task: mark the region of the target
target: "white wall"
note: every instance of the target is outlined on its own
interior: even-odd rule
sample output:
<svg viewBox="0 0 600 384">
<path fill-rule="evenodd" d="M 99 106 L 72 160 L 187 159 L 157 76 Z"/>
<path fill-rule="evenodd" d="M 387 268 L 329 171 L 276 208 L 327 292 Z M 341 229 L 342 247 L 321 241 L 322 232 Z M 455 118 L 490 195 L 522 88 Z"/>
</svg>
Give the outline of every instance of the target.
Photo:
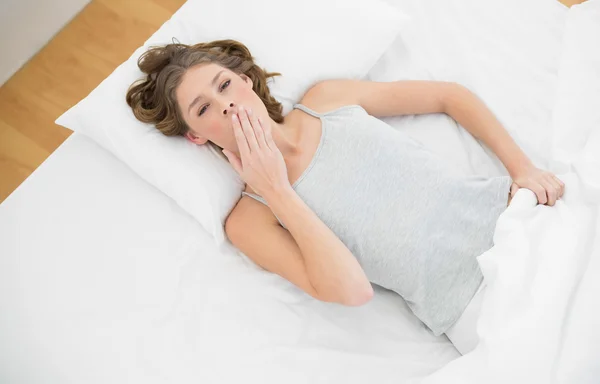
<svg viewBox="0 0 600 384">
<path fill-rule="evenodd" d="M 36 53 L 66 24 L 91 0 L 0 0 L 0 86 Z"/>
</svg>

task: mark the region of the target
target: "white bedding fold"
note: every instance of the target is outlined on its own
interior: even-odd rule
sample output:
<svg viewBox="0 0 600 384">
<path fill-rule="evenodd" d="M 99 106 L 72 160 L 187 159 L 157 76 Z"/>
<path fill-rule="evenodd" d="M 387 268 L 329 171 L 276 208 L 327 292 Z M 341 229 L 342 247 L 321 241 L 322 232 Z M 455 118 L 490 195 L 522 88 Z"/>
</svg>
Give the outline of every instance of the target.
<svg viewBox="0 0 600 384">
<path fill-rule="evenodd" d="M 571 8 L 567 18 L 553 120 L 553 153 L 548 155 L 550 162 L 566 185 L 565 197 L 553 207 L 536 205 L 535 194 L 522 188 L 498 221 L 494 239 L 495 246 L 478 259 L 488 285 L 485 294 L 477 330 L 481 341 L 476 349 L 419 382 L 424 384 L 441 383 L 597 383 L 600 376 L 600 315 L 597 302 L 600 291 L 600 191 L 600 107 L 600 49 L 600 2 L 593 1 Z"/>
</svg>

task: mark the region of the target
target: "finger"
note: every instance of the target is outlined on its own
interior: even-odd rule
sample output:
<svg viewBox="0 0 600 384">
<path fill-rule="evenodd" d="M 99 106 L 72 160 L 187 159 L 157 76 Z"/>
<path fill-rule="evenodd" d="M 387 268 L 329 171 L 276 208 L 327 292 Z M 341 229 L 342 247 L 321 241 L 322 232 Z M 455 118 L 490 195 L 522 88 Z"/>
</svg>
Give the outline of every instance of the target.
<svg viewBox="0 0 600 384">
<path fill-rule="evenodd" d="M 232 121 L 233 129 L 236 140 L 240 154 L 241 158 L 244 159 L 250 155 L 250 151 L 247 140 L 243 132 L 240 121 L 237 115 L 233 113 L 232 117 Z"/>
<path fill-rule="evenodd" d="M 556 195 L 557 200 L 561 197 L 563 193 L 563 189 L 560 181 L 554 174 L 550 173 L 548 173 L 546 178 L 548 181 L 554 188 Z"/>
<path fill-rule="evenodd" d="M 265 140 L 263 127 L 260 124 L 256 116 L 250 108 L 248 108 L 247 111 L 249 121 L 250 121 L 254 131 L 257 140 L 258 146 L 264 149 L 269 149 Z"/>
<path fill-rule="evenodd" d="M 515 183 L 513 182 L 510 189 L 510 193 L 511 197 L 515 197 L 514 196 L 520 187 Z"/>
<path fill-rule="evenodd" d="M 272 133 L 271 128 L 269 124 L 263 124 L 263 121 L 259 116 L 258 121 L 259 123 L 263 129 L 265 140 L 269 148 L 273 151 L 278 148 L 277 147 L 272 137 Z"/>
<path fill-rule="evenodd" d="M 250 153 L 254 152 L 259 150 L 258 144 L 254 133 L 254 129 L 253 129 L 246 113 L 244 107 L 240 106 L 238 115 L 242 128 L 250 149 Z"/>
<path fill-rule="evenodd" d="M 546 204 L 547 202 L 547 197 L 546 192 L 543 186 L 539 184 L 536 183 L 530 188 L 536 195 L 538 199 L 539 204 Z"/>
<path fill-rule="evenodd" d="M 556 175 L 553 175 L 554 180 L 558 182 L 561 188 L 560 195 L 561 197 L 564 193 L 565 185 Z"/>
<path fill-rule="evenodd" d="M 540 184 L 545 188 L 546 192 L 548 198 L 547 203 L 549 206 L 553 206 L 555 204 L 557 197 L 557 192 L 555 187 L 548 180 L 544 179 L 540 181 Z"/>
<path fill-rule="evenodd" d="M 561 191 L 562 189 L 559 183 L 555 180 L 554 176 L 550 174 L 546 179 L 549 183 L 549 184 L 553 186 L 555 192 L 556 198 L 557 199 L 559 199 L 562 194 Z"/>
<path fill-rule="evenodd" d="M 558 190 L 562 187 L 560 185 L 553 176 L 553 175 L 550 174 L 546 176 L 545 180 L 549 182 L 556 190 Z"/>
</svg>

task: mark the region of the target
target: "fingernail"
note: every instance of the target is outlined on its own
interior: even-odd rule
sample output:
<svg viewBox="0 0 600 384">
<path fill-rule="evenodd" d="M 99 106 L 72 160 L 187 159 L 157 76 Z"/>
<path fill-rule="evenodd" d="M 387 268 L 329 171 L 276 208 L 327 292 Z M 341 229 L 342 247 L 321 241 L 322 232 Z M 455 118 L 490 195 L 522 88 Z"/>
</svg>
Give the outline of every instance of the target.
<svg viewBox="0 0 600 384">
<path fill-rule="evenodd" d="M 233 114 L 232 116 L 232 120 L 235 121 L 237 120 L 237 118 L 236 114 Z"/>
<path fill-rule="evenodd" d="M 244 111 L 244 107 L 242 106 L 239 107 L 239 112 L 243 112 Z"/>
<path fill-rule="evenodd" d="M 250 115 L 252 115 L 252 111 L 251 108 L 248 108 L 247 111 L 248 115 L 252 116 Z"/>
</svg>

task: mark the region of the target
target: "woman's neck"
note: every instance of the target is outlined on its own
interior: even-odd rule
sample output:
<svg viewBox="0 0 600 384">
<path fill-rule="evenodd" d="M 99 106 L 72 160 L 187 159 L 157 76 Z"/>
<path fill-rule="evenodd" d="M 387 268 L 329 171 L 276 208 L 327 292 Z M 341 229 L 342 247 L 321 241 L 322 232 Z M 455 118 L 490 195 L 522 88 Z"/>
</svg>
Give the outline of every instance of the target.
<svg viewBox="0 0 600 384">
<path fill-rule="evenodd" d="M 271 131 L 273 140 L 286 161 L 293 159 L 301 153 L 301 141 L 302 137 L 301 122 L 293 116 L 293 112 L 291 112 L 285 116 L 283 123 L 277 123 L 271 119 Z"/>
</svg>

